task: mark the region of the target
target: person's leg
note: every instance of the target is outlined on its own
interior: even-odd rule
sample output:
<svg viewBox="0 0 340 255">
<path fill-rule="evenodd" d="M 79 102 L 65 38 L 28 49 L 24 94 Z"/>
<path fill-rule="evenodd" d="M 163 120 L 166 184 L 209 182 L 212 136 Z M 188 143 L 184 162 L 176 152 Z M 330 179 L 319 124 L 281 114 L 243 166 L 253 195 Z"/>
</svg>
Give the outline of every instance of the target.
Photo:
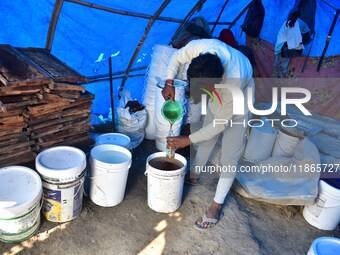
<svg viewBox="0 0 340 255">
<path fill-rule="evenodd" d="M 287 73 L 289 64 L 290 62 L 290 58 L 282 58 L 281 63 L 281 65 L 283 73 Z"/>
<path fill-rule="evenodd" d="M 244 150 L 246 138 L 246 132 L 247 128 L 242 125 L 234 125 L 233 127 L 229 127 L 224 131 L 222 141 L 221 164 L 222 168 L 224 165 L 226 169 L 236 168 L 238 161 L 242 155 Z M 210 207 L 206 212 L 206 217 L 214 219 L 219 219 L 221 212 L 222 206 L 235 178 L 236 172 L 231 171 L 229 172 L 222 172 L 218 182 L 214 199 Z M 208 228 L 213 227 L 216 223 L 207 222 L 203 222 L 202 217 L 195 223 L 204 228 Z M 245 125 L 247 122 L 248 118 L 241 118 L 233 121 L 240 123 L 245 119 Z"/>
<path fill-rule="evenodd" d="M 186 177 L 188 181 L 189 179 L 192 183 L 196 183 L 200 174 L 197 170 L 201 169 L 204 165 L 205 166 L 209 159 L 211 153 L 219 137 L 218 135 L 213 138 L 209 140 L 201 142 L 198 145 L 197 151 L 195 157 L 190 166 L 190 171 Z M 209 107 L 207 108 L 208 112 L 204 120 L 203 126 L 204 126 L 213 121 L 213 115 L 210 111 Z"/>
<path fill-rule="evenodd" d="M 214 200 L 215 202 L 223 204 L 226 196 L 231 188 L 233 181 L 236 175 L 237 166 L 240 158 L 243 155 L 245 147 L 246 139 L 247 125 L 248 117 L 238 119 L 234 120 L 234 122 L 241 123 L 245 122 L 245 126 L 239 124 L 228 128 L 224 132 L 222 140 L 221 163 L 222 167 L 225 166 L 225 167 L 221 169 L 227 169 L 232 171 L 223 171 L 220 176 L 215 195 Z"/>
</svg>

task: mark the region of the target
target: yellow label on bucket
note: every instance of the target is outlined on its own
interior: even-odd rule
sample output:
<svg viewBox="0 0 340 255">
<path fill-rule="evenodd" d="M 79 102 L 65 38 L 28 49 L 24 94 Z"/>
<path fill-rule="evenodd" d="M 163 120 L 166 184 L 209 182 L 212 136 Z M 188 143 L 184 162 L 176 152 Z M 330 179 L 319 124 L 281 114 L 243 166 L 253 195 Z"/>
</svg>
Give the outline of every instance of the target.
<svg viewBox="0 0 340 255">
<path fill-rule="evenodd" d="M 82 178 L 71 183 L 67 183 L 58 185 L 43 182 L 44 198 L 44 203 L 42 211 L 46 219 L 53 222 L 64 222 L 69 221 L 76 217 L 80 214 L 82 208 L 83 188 L 83 176 Z"/>
<path fill-rule="evenodd" d="M 49 220 L 56 222 L 60 222 L 62 219 L 62 215 L 61 196 L 61 192 L 57 190 L 52 190 L 44 189 L 44 201 L 43 210 L 42 210 L 45 217 Z"/>
</svg>

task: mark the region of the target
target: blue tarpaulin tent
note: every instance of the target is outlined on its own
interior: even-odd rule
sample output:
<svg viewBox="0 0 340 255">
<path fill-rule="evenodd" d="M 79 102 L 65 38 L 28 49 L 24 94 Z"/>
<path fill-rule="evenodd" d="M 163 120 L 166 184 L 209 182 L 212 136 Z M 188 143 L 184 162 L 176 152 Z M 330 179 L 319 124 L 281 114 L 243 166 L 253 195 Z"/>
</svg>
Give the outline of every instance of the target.
<svg viewBox="0 0 340 255">
<path fill-rule="evenodd" d="M 240 26 L 243 21 L 250 0 L 226 0 L 203 1 L 189 0 L 184 2 L 179 0 L 165 1 L 118 1 L 98 0 L 93 2 L 78 0 L 48 0 L 44 1 L 4 0 L 0 2 L 0 19 L 2 26 L 0 34 L 0 44 L 9 44 L 16 47 L 31 47 L 48 48 L 56 56 L 68 65 L 92 80 L 85 88 L 96 95 L 92 109 L 93 113 L 106 115 L 109 111 L 110 104 L 108 74 L 108 57 L 112 55 L 112 69 L 115 76 L 114 83 L 114 90 L 117 94 L 117 89 L 124 83 L 126 88 L 130 90 L 133 97 L 140 100 L 143 92 L 145 68 L 149 65 L 152 49 L 155 44 L 169 44 L 170 40 L 183 21 L 199 15 L 205 17 L 213 31 L 213 36 L 217 36 L 221 30 L 230 26 L 233 21 L 232 28 L 237 40 L 241 44 L 245 44 L 245 34 L 239 35 L 241 31 Z M 310 56 L 320 56 L 325 46 L 327 36 L 336 12 L 340 7 L 339 0 L 316 0 L 317 6 L 315 28 L 316 33 Z M 282 0 L 262 0 L 266 13 L 263 27 L 260 36 L 264 40 L 275 43 L 278 30 L 294 5 L 294 1 Z M 339 26 L 340 20 L 338 18 L 325 56 L 339 55 L 340 51 L 340 31 Z"/>
</svg>

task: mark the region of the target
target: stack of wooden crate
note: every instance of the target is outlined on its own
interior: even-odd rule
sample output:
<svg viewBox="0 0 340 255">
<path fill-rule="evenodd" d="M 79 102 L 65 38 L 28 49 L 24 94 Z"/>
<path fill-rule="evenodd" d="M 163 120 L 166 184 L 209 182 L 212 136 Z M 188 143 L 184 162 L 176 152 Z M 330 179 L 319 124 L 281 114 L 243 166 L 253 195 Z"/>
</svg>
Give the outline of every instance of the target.
<svg viewBox="0 0 340 255">
<path fill-rule="evenodd" d="M 88 81 L 85 77 L 80 75 L 44 49 L 28 48 L 14 48 L 8 45 L 0 45 L 0 167 L 13 164 L 17 164 L 33 160 L 37 153 L 46 148 L 59 145 L 75 145 L 79 143 L 93 143 L 88 134 L 90 126 L 90 110 L 94 96 L 77 83 Z"/>
</svg>

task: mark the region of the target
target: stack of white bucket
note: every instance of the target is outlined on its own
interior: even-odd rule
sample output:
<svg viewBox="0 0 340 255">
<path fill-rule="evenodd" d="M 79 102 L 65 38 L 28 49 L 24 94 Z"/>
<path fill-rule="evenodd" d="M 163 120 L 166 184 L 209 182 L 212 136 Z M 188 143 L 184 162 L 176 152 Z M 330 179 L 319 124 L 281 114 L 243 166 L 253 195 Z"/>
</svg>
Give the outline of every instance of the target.
<svg viewBox="0 0 340 255">
<path fill-rule="evenodd" d="M 155 125 L 156 131 L 155 129 L 156 145 L 157 149 L 164 151 L 166 150 L 166 137 L 170 129 L 170 123 L 163 117 L 161 112 L 162 106 L 165 101 L 161 93 L 164 83 L 156 85 L 156 92 L 155 99 L 156 97 L 155 107 Z M 183 115 L 185 114 L 185 106 L 186 102 L 185 95 L 185 90 L 187 83 L 183 81 L 176 79 L 174 83 L 175 89 L 175 99 L 181 103 L 183 107 Z M 172 128 L 174 137 L 180 135 L 181 127 L 183 120 L 183 116 L 179 120 L 174 123 Z"/>
<path fill-rule="evenodd" d="M 142 101 L 147 111 L 148 115 L 147 123 L 145 129 L 145 138 L 149 140 L 156 140 L 156 125 L 155 116 L 157 96 L 161 96 L 161 90 L 156 91 L 156 87 L 159 83 L 159 85 L 163 86 L 165 82 L 167 70 L 168 65 L 172 56 L 177 50 L 177 49 L 164 45 L 155 45 L 153 48 L 152 58 L 150 64 L 148 68 L 144 86 L 143 99 Z M 186 75 L 189 64 L 190 63 L 183 65 L 182 64 L 179 68 L 176 79 L 184 81 L 187 80 L 187 75 Z"/>
<path fill-rule="evenodd" d="M 145 138 L 151 140 L 155 140 L 155 93 L 156 85 L 162 80 L 166 79 L 166 73 L 168 64 L 172 55 L 177 49 L 172 48 L 168 46 L 160 45 L 154 45 L 151 61 L 147 73 L 144 86 L 145 90 L 143 94 L 143 103 L 148 113 L 148 118 L 147 123 L 145 129 Z"/>
</svg>

